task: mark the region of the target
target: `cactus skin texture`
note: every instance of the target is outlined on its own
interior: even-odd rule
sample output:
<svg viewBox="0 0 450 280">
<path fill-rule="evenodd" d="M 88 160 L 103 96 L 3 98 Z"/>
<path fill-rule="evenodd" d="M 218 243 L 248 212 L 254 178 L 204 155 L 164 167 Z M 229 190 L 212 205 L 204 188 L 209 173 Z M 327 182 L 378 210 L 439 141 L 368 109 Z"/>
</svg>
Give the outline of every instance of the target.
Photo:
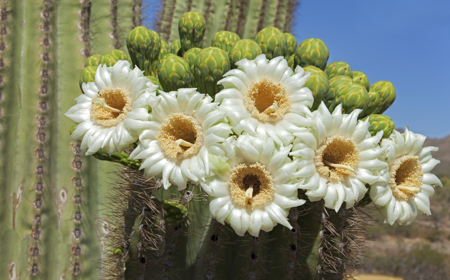
<svg viewBox="0 0 450 280">
<path fill-rule="evenodd" d="M 371 90 L 370 89 L 370 83 L 368 78 L 363 72 L 357 71 L 352 71 L 353 79 L 353 83 L 358 83 L 364 85 L 367 91 Z"/>
<path fill-rule="evenodd" d="M 158 78 L 161 84 L 162 88 L 166 91 L 175 91 L 179 88 L 187 88 L 191 87 L 191 82 L 193 79 L 190 69 L 189 65 L 185 59 L 177 56 L 173 54 L 167 54 L 159 64 L 158 69 Z"/>
<path fill-rule="evenodd" d="M 196 12 L 188 12 L 183 14 L 180 18 L 178 27 L 179 31 L 181 48 L 181 54 L 183 54 L 187 51 L 192 48 L 199 48 L 202 46 L 203 38 L 206 28 L 206 23 L 204 17 L 200 14 Z"/>
<path fill-rule="evenodd" d="M 336 61 L 338 62 L 333 62 L 327 65 L 325 71 L 325 72 L 328 76 L 329 80 L 330 79 L 336 76 L 347 76 L 351 78 L 353 78 L 353 74 L 348 63 L 341 61 Z"/>
<path fill-rule="evenodd" d="M 381 81 L 374 83 L 370 88 L 371 95 L 372 94 L 377 94 L 379 97 L 378 104 L 372 113 L 375 114 L 381 114 L 385 111 L 392 105 L 396 98 L 396 92 L 394 87 L 391 82 L 387 81 Z"/>
<path fill-rule="evenodd" d="M 315 66 L 322 70 L 325 70 L 329 56 L 329 52 L 328 48 L 322 40 L 315 38 L 311 38 L 305 40 L 300 43 L 295 53 L 295 67 L 299 65 L 299 66 L 304 67 L 310 65 Z"/>
<path fill-rule="evenodd" d="M 328 83 L 327 75 L 320 69 L 314 66 L 307 66 L 303 68 L 306 71 L 311 73 L 310 77 L 309 77 L 304 86 L 309 88 L 312 92 L 314 97 L 314 102 L 311 108 L 311 112 L 317 110 L 320 105 L 323 98 L 328 92 L 330 88 L 329 81 Z"/>
<path fill-rule="evenodd" d="M 181 43 L 179 39 L 177 40 L 175 40 L 172 44 L 170 48 L 171 52 L 170 50 L 171 53 L 181 57 L 182 56 L 182 52 Z"/>
<path fill-rule="evenodd" d="M 232 50 L 234 46 L 240 39 L 239 35 L 235 33 L 228 31 L 220 31 L 216 33 L 215 34 L 212 40 L 211 45 L 212 47 L 216 47 L 226 51 L 227 54 Z"/>
<path fill-rule="evenodd" d="M 271 59 L 280 56 L 285 56 L 287 48 L 285 35 L 276 27 L 267 27 L 260 31 L 259 31 L 255 38 L 256 43 L 258 43 L 262 51 L 262 53 L 266 55 L 267 59 Z"/>
<path fill-rule="evenodd" d="M 236 42 L 236 43 L 229 53 L 229 58 L 231 65 L 232 69 L 236 69 L 238 67 L 234 64 L 238 61 L 245 58 L 251 60 L 255 59 L 258 55 L 262 54 L 262 51 L 258 44 L 253 40 L 249 39 L 243 39 Z"/>
<path fill-rule="evenodd" d="M 227 54 L 224 50 L 214 47 L 210 47 L 202 50 L 198 55 L 194 63 L 194 76 L 196 80 L 198 87 L 198 91 L 201 93 L 206 93 L 214 98 L 215 94 L 219 92 L 223 87 L 217 84 L 218 81 L 222 79 L 223 75 L 231 69 L 230 61 Z"/>
<path fill-rule="evenodd" d="M 286 40 L 286 46 L 287 46 L 286 50 L 285 59 L 289 59 L 290 56 L 295 54 L 297 47 L 297 41 L 295 37 L 290 33 L 284 33 Z"/>
<path fill-rule="evenodd" d="M 139 69 L 143 70 L 145 75 L 151 74 L 151 67 L 152 63 L 157 60 L 161 47 L 161 41 L 159 36 L 156 32 L 149 30 L 145 27 L 141 26 L 138 26 L 131 31 L 128 35 L 126 41 L 128 50 L 133 66 L 137 66 Z"/>
<path fill-rule="evenodd" d="M 364 120 L 364 121 L 368 119 L 370 124 L 369 131 L 373 137 L 375 135 L 380 131 L 383 131 L 383 138 L 388 138 L 391 134 L 395 128 L 395 125 L 391 118 L 385 115 L 376 114 L 372 114 L 362 119 Z"/>
</svg>

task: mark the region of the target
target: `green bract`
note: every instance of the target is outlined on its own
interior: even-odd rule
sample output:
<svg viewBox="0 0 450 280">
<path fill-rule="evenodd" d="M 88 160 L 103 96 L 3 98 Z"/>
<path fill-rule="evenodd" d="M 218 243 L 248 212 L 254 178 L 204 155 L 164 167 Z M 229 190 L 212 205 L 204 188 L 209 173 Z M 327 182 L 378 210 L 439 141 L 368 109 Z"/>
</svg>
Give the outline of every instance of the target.
<svg viewBox="0 0 450 280">
<path fill-rule="evenodd" d="M 188 12 L 183 14 L 180 18 L 179 22 L 178 27 L 180 38 L 181 54 L 183 54 L 188 50 L 195 47 L 200 48 L 202 44 L 203 36 L 205 32 L 206 22 L 202 15 L 196 12 Z"/>
<path fill-rule="evenodd" d="M 238 67 L 234 64 L 237 62 L 245 58 L 251 60 L 255 59 L 258 55 L 262 54 L 261 48 L 259 46 L 254 40 L 248 39 L 242 39 L 237 42 L 229 53 L 229 58 L 231 65 L 231 67 L 234 69 Z"/>
<path fill-rule="evenodd" d="M 356 83 L 358 83 L 364 85 L 367 91 L 371 90 L 370 89 L 370 84 L 368 78 L 363 72 L 357 71 L 352 71 L 353 78 L 353 82 Z"/>
<path fill-rule="evenodd" d="M 288 59 L 289 59 L 291 55 L 295 54 L 295 52 L 297 48 L 297 41 L 295 37 L 290 33 L 284 33 L 286 40 L 286 49 L 285 58 Z"/>
<path fill-rule="evenodd" d="M 304 86 L 309 88 L 313 94 L 314 98 L 314 102 L 311 108 L 311 111 L 317 110 L 323 98 L 329 91 L 330 87 L 326 74 L 320 69 L 316 67 L 311 65 L 312 66 L 307 66 L 303 68 L 306 71 L 311 73 L 309 77 Z"/>
<path fill-rule="evenodd" d="M 258 43 L 261 49 L 263 54 L 265 54 L 267 59 L 271 59 L 280 56 L 285 56 L 286 52 L 286 37 L 278 28 L 274 27 L 266 27 L 257 34 L 255 38 L 256 43 Z"/>
<path fill-rule="evenodd" d="M 173 54 L 167 54 L 159 64 L 158 69 L 158 75 L 159 81 L 165 92 L 166 91 L 175 91 L 180 88 L 187 88 L 191 87 L 192 77 L 189 65 L 184 59 Z"/>
<path fill-rule="evenodd" d="M 299 65 L 302 67 L 310 65 L 316 66 L 322 70 L 325 70 L 329 56 L 329 51 L 327 47 L 323 41 L 319 39 L 314 38 L 310 38 L 305 40 L 300 43 L 295 53 L 295 66 Z"/>
<path fill-rule="evenodd" d="M 326 75 L 327 73 L 328 78 L 332 78 L 336 76 L 348 76 L 353 79 L 353 74 L 351 70 L 349 65 L 345 62 L 341 61 L 336 61 L 338 62 L 333 62 L 327 65 L 325 71 Z"/>
<path fill-rule="evenodd" d="M 220 31 L 216 33 L 215 34 L 212 40 L 211 45 L 213 47 L 217 47 L 227 52 L 228 54 L 233 48 L 233 47 L 240 39 L 239 35 L 233 32 L 227 31 Z"/>
<path fill-rule="evenodd" d="M 369 130 L 372 136 L 376 135 L 379 131 L 383 131 L 383 138 L 388 138 L 391 134 L 394 129 L 395 129 L 395 125 L 391 118 L 387 116 L 378 114 L 371 114 L 363 119 L 364 121 L 368 119 L 370 124 Z"/>
<path fill-rule="evenodd" d="M 198 55 L 194 63 L 194 76 L 196 80 L 198 87 L 198 91 L 201 93 L 206 93 L 213 97 L 214 97 L 216 93 L 220 91 L 223 87 L 217 84 L 218 81 L 222 79 L 223 75 L 231 69 L 229 59 L 227 54 L 224 50 L 214 47 L 210 47 L 202 50 Z"/>
<path fill-rule="evenodd" d="M 138 26 L 131 31 L 128 35 L 126 41 L 128 50 L 133 66 L 136 66 L 143 71 L 148 76 L 151 72 L 151 66 L 158 57 L 161 47 L 161 41 L 159 35 L 155 32 L 148 29 L 142 26 Z"/>
</svg>

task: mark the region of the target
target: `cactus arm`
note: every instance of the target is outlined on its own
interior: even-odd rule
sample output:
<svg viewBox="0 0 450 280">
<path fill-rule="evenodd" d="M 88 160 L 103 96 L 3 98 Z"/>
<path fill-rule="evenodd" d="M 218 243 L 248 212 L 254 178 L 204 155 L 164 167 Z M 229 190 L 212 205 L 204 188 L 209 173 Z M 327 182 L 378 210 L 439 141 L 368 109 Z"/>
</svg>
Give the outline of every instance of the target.
<svg viewBox="0 0 450 280">
<path fill-rule="evenodd" d="M 228 10 L 228 6 L 230 5 L 230 0 L 223 0 L 219 1 L 212 1 L 211 6 L 209 18 L 207 22 L 206 28 L 203 40 L 203 47 L 209 47 L 211 43 L 210 43 L 215 33 L 223 28 L 225 24 Z"/>
<path fill-rule="evenodd" d="M 204 7 L 205 1 L 203 0 L 192 0 L 191 12 L 192 11 L 197 12 L 203 15 L 204 15 Z"/>
<path fill-rule="evenodd" d="M 262 6 L 259 17 L 257 27 L 257 31 L 261 30 L 265 27 L 274 25 L 275 17 L 276 19 L 277 6 L 281 1 L 273 1 L 263 0 L 262 5 Z"/>
<path fill-rule="evenodd" d="M 165 41 L 170 45 L 171 45 L 172 41 L 169 41 L 173 27 L 174 26 L 170 26 L 173 24 L 174 17 L 173 19 L 174 12 L 176 8 L 176 0 L 166 0 L 168 1 L 164 1 L 164 5 L 162 11 L 162 15 L 160 15 L 161 19 L 161 24 L 159 29 L 160 33 L 161 39 Z M 178 26 L 178 22 L 176 22 L 176 26 Z"/>
<path fill-rule="evenodd" d="M 118 28 L 117 35 L 118 41 L 117 48 L 122 50 L 127 54 L 126 43 L 125 45 L 127 35 L 127 31 L 134 29 L 133 18 L 133 8 L 140 11 L 137 4 L 136 6 L 133 6 L 133 0 L 122 0 L 118 1 L 117 8 L 117 30 Z"/>
<path fill-rule="evenodd" d="M 283 28 L 284 30 L 284 32 L 290 32 L 291 30 L 293 15 L 294 17 L 293 12 L 289 12 L 291 13 L 287 13 L 285 17 L 285 23 Z M 287 11 L 294 11 L 295 7 L 298 3 L 296 0 L 288 0 L 287 5 Z"/>
<path fill-rule="evenodd" d="M 242 1 L 236 0 L 231 0 L 228 6 L 228 11 L 226 15 L 226 20 L 224 28 L 224 30 L 231 31 L 237 33 L 237 20 L 239 16 L 239 11 L 241 4 L 242 6 Z"/>
<path fill-rule="evenodd" d="M 287 12 L 290 11 L 294 11 L 292 10 L 288 10 L 288 4 L 289 0 L 280 0 L 276 8 L 276 14 L 275 21 L 271 23 L 273 25 L 284 32 L 288 32 L 286 31 L 285 30 L 285 26 L 286 18 L 288 18 L 292 12 L 290 13 Z"/>
<path fill-rule="evenodd" d="M 253 39 L 256 34 L 259 30 L 257 30 L 258 23 L 260 10 L 261 10 L 262 0 L 250 0 L 248 6 L 248 14 L 246 15 L 245 26 L 241 38 L 249 38 Z"/>
<path fill-rule="evenodd" d="M 109 36 L 113 31 L 111 24 L 111 2 L 108 0 L 96 0 L 91 2 L 91 11 L 90 34 L 91 40 L 96 43 L 91 45 L 92 53 L 99 54 L 103 55 L 110 51 L 114 46 L 114 39 Z"/>
<path fill-rule="evenodd" d="M 177 0 L 175 5 L 175 9 L 173 10 L 171 28 L 170 32 L 170 36 L 167 42 L 170 44 L 174 41 L 178 39 L 179 39 L 178 24 L 180 18 L 185 11 L 187 11 L 187 5 L 186 1 L 181 1 Z"/>
</svg>

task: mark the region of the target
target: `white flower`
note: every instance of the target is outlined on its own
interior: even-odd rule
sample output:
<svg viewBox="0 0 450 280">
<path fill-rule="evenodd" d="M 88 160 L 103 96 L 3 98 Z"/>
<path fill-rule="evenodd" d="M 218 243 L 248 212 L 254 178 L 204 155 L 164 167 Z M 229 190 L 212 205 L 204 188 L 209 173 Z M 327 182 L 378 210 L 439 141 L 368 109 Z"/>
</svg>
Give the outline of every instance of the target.
<svg viewBox="0 0 450 280">
<path fill-rule="evenodd" d="M 247 230 L 252 236 L 258 236 L 260 230 L 270 232 L 277 223 L 281 224 L 291 229 L 292 227 L 287 219 L 289 209 L 301 205 L 306 202 L 297 198 L 297 182 L 291 175 L 298 169 L 298 161 L 291 161 L 287 156 L 292 146 L 277 148 L 272 139 L 265 137 L 255 137 L 247 135 L 242 135 L 236 140 L 232 137 L 227 139 L 226 146 L 231 172 L 220 176 L 211 177 L 201 184 L 204 191 L 210 196 L 210 213 L 220 223 L 228 222 L 238 235 L 243 236 Z"/>
<path fill-rule="evenodd" d="M 133 159 L 143 159 L 142 168 L 147 176 L 162 176 L 164 188 L 168 189 L 173 182 L 180 190 L 186 189 L 187 179 L 197 182 L 212 174 L 223 172 L 223 168 L 227 169 L 225 154 L 222 144 L 231 133 L 230 127 L 226 121 L 225 114 L 217 109 L 217 103 L 212 103 L 212 97 L 198 93 L 195 89 L 187 88 L 167 93 L 159 90 L 159 96 L 150 98 L 149 103 L 152 109 L 152 119 L 149 129 L 144 130 L 140 137 L 140 143 L 129 157 Z"/>
<path fill-rule="evenodd" d="M 378 144 L 382 137 L 383 131 L 372 137 L 368 130 L 369 125 L 368 121 L 358 121 L 359 109 L 355 110 L 350 114 L 343 115 L 339 104 L 331 115 L 326 106 L 322 103 L 317 111 L 313 112 L 313 120 L 315 124 L 311 129 L 305 128 L 299 133 L 295 133 L 296 138 L 294 141 L 293 150 L 290 155 L 301 160 L 300 164 L 301 168 L 295 175 L 304 178 L 300 188 L 306 190 L 306 194 L 311 201 L 317 201 L 323 198 L 327 207 L 338 211 L 345 201 L 347 209 L 351 207 L 357 202 L 362 199 L 367 191 L 365 184 L 373 184 L 379 180 L 381 172 L 387 168 L 387 163 L 376 158 L 383 154 L 384 149 L 380 148 Z"/>
<path fill-rule="evenodd" d="M 113 67 L 109 67 L 100 65 L 97 70 L 95 76 L 95 82 L 83 83 L 82 88 L 84 93 L 75 99 L 77 104 L 69 109 L 65 115 L 77 123 L 77 127 L 72 136 L 75 139 L 82 138 L 81 147 L 82 151 L 87 150 L 86 155 L 90 155 L 95 153 L 101 148 L 106 150 L 110 154 L 117 151 L 122 151 L 126 149 L 137 140 L 141 131 L 148 125 L 149 115 L 146 101 L 149 96 L 153 94 L 157 87 L 150 82 L 137 67 L 133 70 L 130 69 L 130 63 L 127 61 L 118 61 Z"/>
<path fill-rule="evenodd" d="M 442 187 L 442 184 L 438 178 L 430 172 L 440 161 L 433 158 L 430 151 L 438 151 L 437 147 L 422 147 L 426 137 L 422 135 L 411 133 L 407 128 L 403 134 L 394 131 L 388 139 L 383 139 L 381 146 L 386 148 L 385 157 L 389 165 L 389 169 L 384 175 L 385 181 L 377 183 L 371 187 L 370 194 L 371 198 L 375 205 L 389 224 L 393 225 L 396 221 L 400 224 L 411 224 L 420 212 L 431 215 L 429 198 L 434 194 L 434 187 L 437 185 Z"/>
<path fill-rule="evenodd" d="M 279 145 L 287 145 L 293 141 L 292 133 L 298 131 L 299 127 L 309 126 L 313 124 L 306 116 L 312 116 L 308 107 L 312 106 L 314 100 L 310 89 L 303 86 L 311 73 L 305 73 L 301 67 L 297 67 L 295 74 L 283 57 L 277 57 L 269 61 L 264 55 L 259 55 L 254 61 L 244 59 L 236 63 L 240 69 L 234 69 L 226 73 L 224 78 L 218 82 L 225 87 L 215 97 L 215 101 L 221 102 L 220 110 L 226 112 L 233 130 L 238 134 L 247 133 L 251 135 L 262 135 L 270 137 Z"/>
</svg>

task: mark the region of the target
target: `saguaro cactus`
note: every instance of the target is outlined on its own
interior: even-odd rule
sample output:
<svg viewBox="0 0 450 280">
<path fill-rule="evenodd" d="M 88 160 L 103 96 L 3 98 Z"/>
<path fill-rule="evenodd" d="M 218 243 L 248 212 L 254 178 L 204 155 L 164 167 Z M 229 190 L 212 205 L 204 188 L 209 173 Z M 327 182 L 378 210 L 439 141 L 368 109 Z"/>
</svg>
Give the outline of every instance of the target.
<svg viewBox="0 0 450 280">
<path fill-rule="evenodd" d="M 137 1 L 44 0 L 40 1 L 1 1 L 1 23 L 0 72 L 1 78 L 0 129 L 1 155 L 9 158 L 9 163 L 1 165 L 0 173 L 1 189 L 1 218 L 3 229 L 0 234 L 8 249 L 0 255 L 1 261 L 5 263 L 0 269 L 0 279 L 67 279 L 71 278 L 98 279 L 101 275 L 98 263 L 102 258 L 102 238 L 108 230 L 107 211 L 101 211 L 105 202 L 109 173 L 116 169 L 112 163 L 98 161 L 94 158 L 84 156 L 80 149 L 80 143 L 72 140 L 66 127 L 73 125 L 64 115 L 74 97 L 81 91 L 73 75 L 79 75 L 84 67 L 85 59 L 93 53 L 106 54 L 111 48 L 124 48 L 126 35 L 138 21 L 140 7 Z"/>
</svg>

